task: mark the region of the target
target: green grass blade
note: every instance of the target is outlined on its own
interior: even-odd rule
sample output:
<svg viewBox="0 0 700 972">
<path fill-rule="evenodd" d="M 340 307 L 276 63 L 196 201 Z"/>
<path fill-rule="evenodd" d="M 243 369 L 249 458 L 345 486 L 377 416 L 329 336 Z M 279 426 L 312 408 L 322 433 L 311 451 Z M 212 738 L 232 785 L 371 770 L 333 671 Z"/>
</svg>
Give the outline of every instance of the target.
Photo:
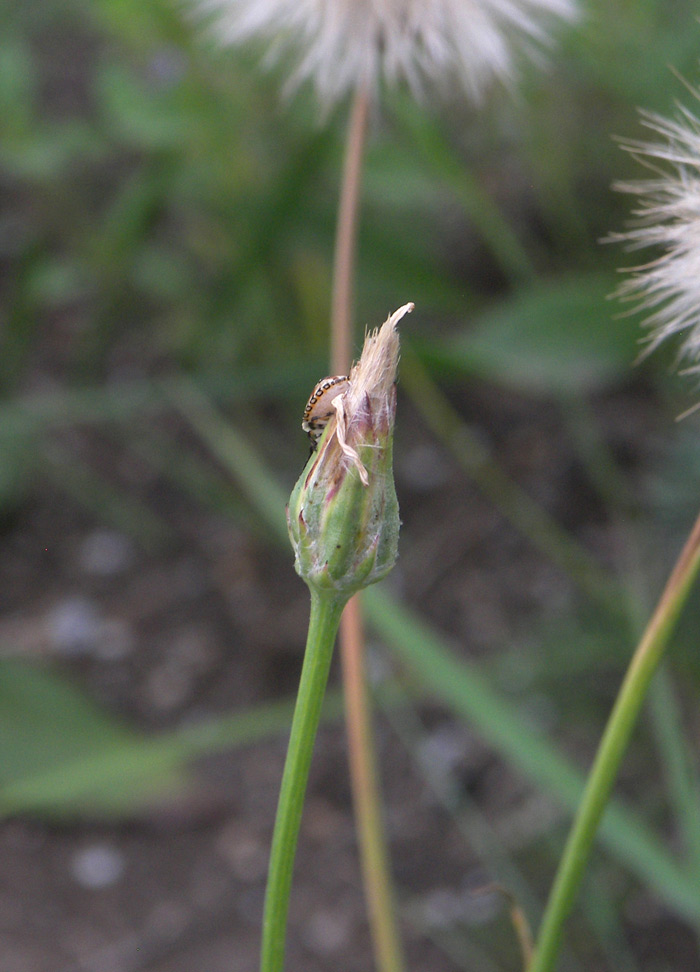
<svg viewBox="0 0 700 972">
<path fill-rule="evenodd" d="M 572 812 L 577 807 L 584 785 L 583 775 L 546 740 L 529 729 L 513 711 L 513 707 L 494 690 L 475 667 L 457 659 L 442 639 L 414 615 L 393 602 L 381 592 L 369 590 L 362 595 L 368 619 L 421 681 L 427 691 L 437 696 L 456 714 L 472 723 L 490 745 L 536 785 L 559 801 Z M 619 803 L 613 801 L 605 814 L 600 832 L 601 841 L 636 874 L 651 886 L 689 920 L 696 921 L 700 916 L 700 888 L 666 852 L 652 833 L 632 814 Z"/>
<path fill-rule="evenodd" d="M 678 702 L 668 666 L 662 666 L 650 690 L 649 698 L 656 739 L 667 784 L 667 790 L 675 815 L 676 823 L 681 834 L 691 873 L 695 875 L 700 889 L 700 823 L 698 779 L 693 767 L 687 742 L 684 736 Z"/>
</svg>

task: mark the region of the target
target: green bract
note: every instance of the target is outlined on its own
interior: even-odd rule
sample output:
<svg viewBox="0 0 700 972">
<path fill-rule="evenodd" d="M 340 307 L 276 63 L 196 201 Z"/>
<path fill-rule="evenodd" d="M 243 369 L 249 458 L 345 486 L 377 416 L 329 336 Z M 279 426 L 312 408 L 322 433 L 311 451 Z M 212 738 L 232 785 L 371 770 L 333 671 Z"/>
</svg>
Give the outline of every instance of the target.
<svg viewBox="0 0 700 972">
<path fill-rule="evenodd" d="M 368 474 L 369 486 L 363 485 L 358 471 L 342 452 L 335 441 L 334 428 L 329 425 L 317 451 L 313 453 L 292 493 L 288 509 L 288 526 L 295 554 L 295 569 L 310 587 L 335 590 L 349 596 L 358 590 L 381 579 L 391 570 L 397 557 L 398 537 L 400 522 L 392 468 L 392 433 L 383 436 L 383 443 L 370 427 L 365 430 L 364 442 L 354 446 Z"/>
</svg>

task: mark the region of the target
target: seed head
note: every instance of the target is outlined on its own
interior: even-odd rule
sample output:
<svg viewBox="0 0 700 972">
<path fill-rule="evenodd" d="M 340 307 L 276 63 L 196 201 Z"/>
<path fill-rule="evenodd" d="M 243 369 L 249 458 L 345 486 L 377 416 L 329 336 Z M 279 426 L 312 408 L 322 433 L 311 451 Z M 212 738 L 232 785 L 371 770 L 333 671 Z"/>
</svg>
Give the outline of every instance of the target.
<svg viewBox="0 0 700 972">
<path fill-rule="evenodd" d="M 297 54 L 297 66 L 289 82 L 292 88 L 312 78 L 322 103 L 331 105 L 349 90 L 362 85 L 375 93 L 382 78 L 391 84 L 405 79 L 415 93 L 422 94 L 425 81 L 438 83 L 447 88 L 456 79 L 471 100 L 478 101 L 491 79 L 511 80 L 515 73 L 515 50 L 519 45 L 528 56 L 533 57 L 548 43 L 548 32 L 541 21 L 555 17 L 573 21 L 576 13 L 576 0 L 200 0 L 200 6 L 217 14 L 218 31 L 224 43 L 241 44 L 259 35 L 267 39 L 272 60 L 291 47 Z"/>
<path fill-rule="evenodd" d="M 654 142 L 628 141 L 621 144 L 651 170 L 653 178 L 619 183 L 614 188 L 640 197 L 634 212 L 635 222 L 627 232 L 611 235 L 610 239 L 624 242 L 631 251 L 653 246 L 660 250 L 660 255 L 648 262 L 628 269 L 629 276 L 618 289 L 617 297 L 637 303 L 635 309 L 648 313 L 642 324 L 649 330 L 647 354 L 672 334 L 683 334 L 678 356 L 689 363 L 688 372 L 700 372 L 700 121 L 688 109 L 679 106 L 677 118 L 671 120 L 649 113 L 642 113 L 643 124 L 661 138 Z"/>
<path fill-rule="evenodd" d="M 409 302 L 390 316 L 381 328 L 367 335 L 360 360 L 351 370 L 344 392 L 331 399 L 334 413 L 328 421 L 318 444 L 292 493 L 287 511 L 290 536 L 295 553 L 295 569 L 312 589 L 332 591 L 345 598 L 383 577 L 391 570 L 396 559 L 400 523 L 392 469 L 393 435 L 396 404 L 395 382 L 399 355 L 398 321 L 414 307 Z"/>
</svg>

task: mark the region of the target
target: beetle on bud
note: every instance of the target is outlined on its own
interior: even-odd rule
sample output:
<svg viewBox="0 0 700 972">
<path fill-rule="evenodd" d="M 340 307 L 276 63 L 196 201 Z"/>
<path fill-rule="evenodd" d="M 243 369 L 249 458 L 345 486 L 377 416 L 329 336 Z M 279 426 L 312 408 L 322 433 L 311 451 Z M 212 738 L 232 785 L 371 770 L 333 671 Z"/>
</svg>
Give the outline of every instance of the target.
<svg viewBox="0 0 700 972">
<path fill-rule="evenodd" d="M 348 376 L 330 376 L 318 382 L 308 401 L 303 414 L 302 429 L 310 436 L 312 443 L 312 451 L 315 450 L 329 419 L 335 414 L 333 404 L 335 398 L 339 395 L 344 394 L 348 387 Z"/>
</svg>

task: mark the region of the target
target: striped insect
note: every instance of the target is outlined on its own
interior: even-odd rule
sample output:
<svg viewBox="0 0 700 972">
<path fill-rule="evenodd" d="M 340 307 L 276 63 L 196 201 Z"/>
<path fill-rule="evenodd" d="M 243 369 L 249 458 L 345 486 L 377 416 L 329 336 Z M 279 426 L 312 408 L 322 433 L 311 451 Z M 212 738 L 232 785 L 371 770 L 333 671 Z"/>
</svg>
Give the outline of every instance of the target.
<svg viewBox="0 0 700 972">
<path fill-rule="evenodd" d="M 327 377 L 318 382 L 307 403 L 303 415 L 302 428 L 310 437 L 312 444 L 312 453 L 316 448 L 317 444 L 321 437 L 329 419 L 335 412 L 332 403 L 336 397 L 345 393 L 348 387 L 348 376 L 341 375 Z"/>
</svg>

